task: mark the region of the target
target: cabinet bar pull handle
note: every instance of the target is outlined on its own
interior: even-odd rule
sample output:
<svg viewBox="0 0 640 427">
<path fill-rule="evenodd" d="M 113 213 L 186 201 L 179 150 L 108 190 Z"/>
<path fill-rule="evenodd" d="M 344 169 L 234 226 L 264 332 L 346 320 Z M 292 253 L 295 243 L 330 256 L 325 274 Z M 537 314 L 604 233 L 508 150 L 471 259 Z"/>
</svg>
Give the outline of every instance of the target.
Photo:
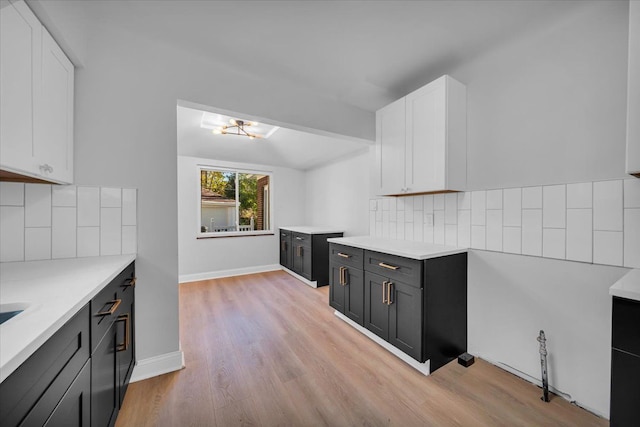
<svg viewBox="0 0 640 427">
<path fill-rule="evenodd" d="M 297 238 L 295 239 L 301 241 L 305 239 L 300 237 L 299 237 L 295 237 Z"/>
<path fill-rule="evenodd" d="M 400 267 L 387 264 L 383 262 L 379 262 L 378 264 L 379 266 L 387 269 L 394 270 L 394 271 L 399 269 Z"/>
<path fill-rule="evenodd" d="M 347 285 L 348 283 L 348 269 L 347 267 L 343 267 L 344 271 L 343 275 L 344 279 L 344 285 Z"/>
<path fill-rule="evenodd" d="M 118 316 L 117 322 L 125 321 L 125 334 L 123 343 L 116 346 L 116 352 L 126 351 L 128 349 L 130 341 L 129 328 L 130 330 L 130 314 L 129 313 Z"/>
<path fill-rule="evenodd" d="M 387 287 L 387 305 L 390 305 L 394 302 L 391 300 L 392 290 L 393 283 L 388 281 Z"/>
<path fill-rule="evenodd" d="M 339 284 L 342 285 L 343 279 L 342 277 L 343 273 L 343 267 L 340 267 L 339 270 Z"/>
<path fill-rule="evenodd" d="M 387 281 L 383 281 L 382 286 L 382 303 L 385 304 L 388 302 L 386 300 L 387 294 L 386 288 L 388 283 Z"/>
<path fill-rule="evenodd" d="M 303 255 L 303 248 L 302 246 L 298 246 L 297 249 L 297 255 L 298 257 L 302 257 Z"/>
<path fill-rule="evenodd" d="M 339 252 L 337 255 L 344 258 L 348 258 L 347 259 L 351 257 L 350 255 Z"/>
<path fill-rule="evenodd" d="M 112 315 L 117 309 L 121 303 L 122 301 L 121 299 L 117 299 L 115 300 L 109 301 L 110 304 L 112 304 L 109 310 L 96 313 L 96 316 L 101 316 Z"/>
<path fill-rule="evenodd" d="M 283 250 L 284 252 L 285 248 L 285 243 L 283 240 L 281 243 L 281 250 Z"/>
<path fill-rule="evenodd" d="M 137 279 L 137 277 L 134 277 L 130 279 L 129 282 L 124 284 L 123 287 L 135 287 Z"/>
</svg>

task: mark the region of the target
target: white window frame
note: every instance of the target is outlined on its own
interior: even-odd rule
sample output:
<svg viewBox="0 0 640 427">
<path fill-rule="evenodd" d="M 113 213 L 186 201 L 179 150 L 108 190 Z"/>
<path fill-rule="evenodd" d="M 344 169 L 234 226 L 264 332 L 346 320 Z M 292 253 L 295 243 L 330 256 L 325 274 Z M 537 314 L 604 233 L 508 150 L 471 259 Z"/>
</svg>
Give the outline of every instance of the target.
<svg viewBox="0 0 640 427">
<path fill-rule="evenodd" d="M 272 171 L 229 167 L 227 166 L 203 165 L 197 165 L 197 203 L 197 222 L 196 227 L 198 239 L 209 238 L 234 237 L 241 237 L 267 235 L 274 235 L 273 221 L 274 217 L 273 187 L 274 185 L 274 175 Z M 264 175 L 269 177 L 269 212 L 262 215 L 269 220 L 269 229 L 265 230 L 221 232 L 215 232 L 211 231 L 205 232 L 201 231 L 202 214 L 201 185 L 200 179 L 202 170 L 229 172 L 239 174 L 249 174 Z M 239 215 L 239 190 L 238 192 L 239 179 L 235 180 L 236 189 L 235 193 L 236 197 L 236 227 L 238 227 L 240 218 Z"/>
</svg>

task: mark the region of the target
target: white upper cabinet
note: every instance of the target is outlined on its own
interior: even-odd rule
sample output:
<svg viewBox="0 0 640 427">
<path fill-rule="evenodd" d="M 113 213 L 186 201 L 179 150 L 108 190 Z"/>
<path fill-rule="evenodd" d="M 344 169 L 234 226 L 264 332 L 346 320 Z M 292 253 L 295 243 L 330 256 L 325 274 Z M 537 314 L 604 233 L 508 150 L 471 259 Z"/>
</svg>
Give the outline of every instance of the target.
<svg viewBox="0 0 640 427">
<path fill-rule="evenodd" d="M 379 110 L 376 115 L 377 130 L 374 169 L 374 190 L 377 195 L 397 195 L 466 190 L 466 87 L 449 76 L 444 76 Z"/>
<path fill-rule="evenodd" d="M 627 149 L 626 168 L 628 173 L 640 178 L 640 2 L 630 1 L 629 44 L 628 86 L 628 105 L 627 128 Z"/>
<path fill-rule="evenodd" d="M 34 179 L 57 183 L 71 183 L 73 179 L 73 95 L 74 73 L 73 65 L 23 1 L 4 3 L 0 13 L 0 173 L 1 179 L 24 180 Z"/>
</svg>

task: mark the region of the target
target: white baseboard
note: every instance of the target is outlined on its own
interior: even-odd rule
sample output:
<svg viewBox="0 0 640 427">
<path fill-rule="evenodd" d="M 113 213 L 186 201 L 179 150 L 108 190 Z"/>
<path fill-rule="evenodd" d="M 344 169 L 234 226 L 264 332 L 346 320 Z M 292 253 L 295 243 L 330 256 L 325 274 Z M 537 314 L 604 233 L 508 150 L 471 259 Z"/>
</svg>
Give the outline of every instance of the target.
<svg viewBox="0 0 640 427">
<path fill-rule="evenodd" d="M 279 265 L 278 268 L 286 272 L 302 282 L 309 286 L 313 288 L 317 288 L 317 281 L 310 281 L 302 276 L 290 270 L 283 266 Z"/>
<path fill-rule="evenodd" d="M 191 274 L 179 275 L 179 283 L 185 283 L 197 281 L 213 279 L 236 276 L 259 273 L 273 271 L 281 270 L 282 267 L 278 264 L 268 265 L 256 266 L 234 269 L 215 271 Z"/>
<path fill-rule="evenodd" d="M 171 372 L 179 370 L 185 367 L 184 354 L 181 350 L 169 353 L 168 353 L 137 361 L 137 362 L 132 373 L 130 382 L 134 382 L 146 379 Z"/>
<path fill-rule="evenodd" d="M 419 362 L 389 343 L 347 317 L 343 314 L 337 311 L 334 311 L 334 315 L 348 324 L 391 353 L 421 373 L 426 376 L 430 375 L 430 359 L 422 363 Z"/>
</svg>

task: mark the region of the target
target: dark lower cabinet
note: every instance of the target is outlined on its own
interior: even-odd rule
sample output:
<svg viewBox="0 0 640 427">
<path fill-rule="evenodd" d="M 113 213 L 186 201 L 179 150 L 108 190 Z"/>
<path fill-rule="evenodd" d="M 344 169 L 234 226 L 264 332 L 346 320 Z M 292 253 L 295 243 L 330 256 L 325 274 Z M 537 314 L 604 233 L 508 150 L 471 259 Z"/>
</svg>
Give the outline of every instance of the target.
<svg viewBox="0 0 640 427">
<path fill-rule="evenodd" d="M 331 271 L 330 305 L 356 321 L 370 331 L 421 363 L 429 360 L 431 373 L 466 351 L 467 341 L 467 253 L 461 253 L 421 260 L 407 258 L 375 251 L 366 250 L 332 242 L 330 246 Z"/>
<path fill-rule="evenodd" d="M 371 272 L 365 272 L 365 327 L 415 359 L 420 361 L 422 354 L 422 289 L 397 281 L 392 281 L 387 278 Z"/>
<path fill-rule="evenodd" d="M 64 426 L 65 427 L 76 427 L 89 426 L 91 419 L 90 405 L 91 397 L 91 392 L 90 388 L 91 384 L 91 362 L 88 360 L 82 370 L 56 407 L 53 412 L 44 425 L 52 427 Z"/>
<path fill-rule="evenodd" d="M 293 260 L 292 256 L 293 252 L 291 244 L 291 238 L 292 232 L 285 230 L 280 230 L 280 264 L 285 267 L 291 270 L 293 269 Z"/>
<path fill-rule="evenodd" d="M 610 411 L 610 425 L 614 427 L 637 426 L 640 419 L 640 328 L 640 302 L 623 298 L 613 297 L 612 328 L 611 392 Z"/>
<path fill-rule="evenodd" d="M 135 363 L 134 334 L 135 301 L 134 294 L 134 265 L 133 262 L 77 313 L 16 370 L 0 384 L 0 423 L 1 427 L 26 426 L 61 426 L 108 427 L 114 425 Z"/>
<path fill-rule="evenodd" d="M 342 237 L 343 233 L 332 233 L 314 234 L 302 233 L 283 228 L 279 229 L 280 237 L 280 264 L 287 269 L 312 282 L 317 282 L 317 287 L 328 285 L 330 280 L 329 267 L 329 255 L 328 251 L 329 247 L 328 238 Z"/>
<path fill-rule="evenodd" d="M 121 273 L 91 301 L 93 330 L 104 332 L 103 334 L 94 334 L 92 341 L 94 345 L 92 352 L 91 385 L 91 427 L 106 427 L 114 425 L 124 397 L 134 363 L 134 348 L 133 343 L 135 290 L 134 264 L 132 264 Z"/>
</svg>

